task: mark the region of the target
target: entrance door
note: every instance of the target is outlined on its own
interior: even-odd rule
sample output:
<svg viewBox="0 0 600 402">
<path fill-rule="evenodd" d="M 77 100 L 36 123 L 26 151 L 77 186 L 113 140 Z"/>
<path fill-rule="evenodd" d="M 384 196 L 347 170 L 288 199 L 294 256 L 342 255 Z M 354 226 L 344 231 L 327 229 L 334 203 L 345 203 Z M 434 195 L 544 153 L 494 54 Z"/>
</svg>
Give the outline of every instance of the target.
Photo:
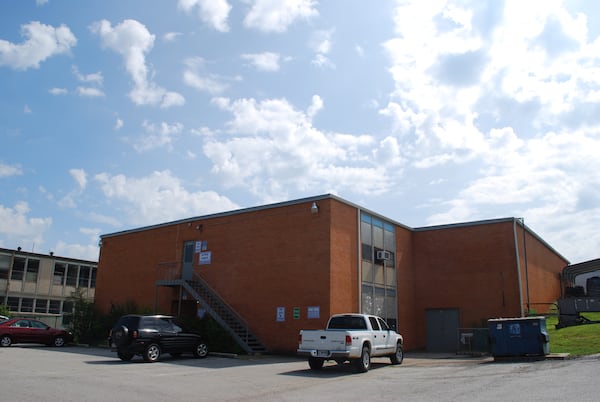
<svg viewBox="0 0 600 402">
<path fill-rule="evenodd" d="M 457 352 L 459 323 L 459 309 L 428 309 L 426 312 L 426 326 L 427 352 L 450 352 L 454 353 Z"/>
<path fill-rule="evenodd" d="M 191 280 L 193 275 L 194 255 L 195 245 L 195 241 L 188 241 L 184 243 L 182 266 L 182 280 Z"/>
</svg>

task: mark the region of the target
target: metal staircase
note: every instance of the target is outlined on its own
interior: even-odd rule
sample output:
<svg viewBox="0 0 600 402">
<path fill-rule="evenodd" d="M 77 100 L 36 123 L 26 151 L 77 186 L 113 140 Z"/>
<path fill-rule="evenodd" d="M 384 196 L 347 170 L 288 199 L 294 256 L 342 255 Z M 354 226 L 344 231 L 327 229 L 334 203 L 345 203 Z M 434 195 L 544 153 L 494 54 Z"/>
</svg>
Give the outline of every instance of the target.
<svg viewBox="0 0 600 402">
<path fill-rule="evenodd" d="M 250 330 L 248 325 L 240 315 L 219 296 L 217 292 L 210 287 L 201 277 L 194 273 L 191 280 L 177 279 L 163 280 L 157 281 L 157 286 L 180 286 L 196 299 L 211 317 L 221 325 L 243 349 L 247 354 L 260 354 L 268 352 L 266 348 Z"/>
</svg>

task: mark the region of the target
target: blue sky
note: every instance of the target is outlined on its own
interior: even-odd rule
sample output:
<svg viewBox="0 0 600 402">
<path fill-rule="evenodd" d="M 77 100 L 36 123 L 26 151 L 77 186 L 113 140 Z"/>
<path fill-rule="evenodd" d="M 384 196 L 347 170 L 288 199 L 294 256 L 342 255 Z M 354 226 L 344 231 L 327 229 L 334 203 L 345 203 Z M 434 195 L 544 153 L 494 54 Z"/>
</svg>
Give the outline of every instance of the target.
<svg viewBox="0 0 600 402">
<path fill-rule="evenodd" d="M 600 193 L 600 6 L 590 1 L 432 1 L 194 0 L 165 1 L 145 0 L 82 2 L 50 0 L 0 1 L 0 247 L 97 260 L 99 235 L 151 224 L 327 193 L 332 193 L 412 227 L 521 216 L 527 225 L 573 263 L 599 257 Z"/>
</svg>

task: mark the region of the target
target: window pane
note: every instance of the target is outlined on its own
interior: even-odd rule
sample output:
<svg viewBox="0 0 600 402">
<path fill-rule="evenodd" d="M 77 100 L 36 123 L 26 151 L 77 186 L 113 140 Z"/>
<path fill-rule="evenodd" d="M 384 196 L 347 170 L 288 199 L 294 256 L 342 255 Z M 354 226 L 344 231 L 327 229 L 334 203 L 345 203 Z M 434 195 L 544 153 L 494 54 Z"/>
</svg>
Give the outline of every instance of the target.
<svg viewBox="0 0 600 402">
<path fill-rule="evenodd" d="M 79 287 L 83 287 L 87 288 L 89 285 L 90 266 L 82 266 L 80 267 L 79 278 Z"/>
<path fill-rule="evenodd" d="M 66 285 L 69 286 L 75 287 L 77 283 L 78 267 L 77 265 L 69 264 L 68 267 L 67 275 L 66 280 Z"/>
<path fill-rule="evenodd" d="M 15 257 L 14 259 L 11 280 L 23 280 L 25 267 L 25 258 L 21 257 Z"/>
<path fill-rule="evenodd" d="M 35 312 L 38 313 L 46 313 L 47 311 L 47 302 L 49 302 L 45 299 L 37 299 L 35 303 Z"/>
<path fill-rule="evenodd" d="M 374 281 L 375 283 L 380 285 L 384 285 L 384 275 L 383 266 L 381 265 L 375 265 L 374 272 Z"/>
<path fill-rule="evenodd" d="M 372 244 L 371 231 L 371 225 L 367 223 L 363 222 L 361 222 L 361 239 L 362 243 L 370 245 Z"/>
<path fill-rule="evenodd" d="M 21 305 L 21 312 L 33 312 L 33 307 L 34 299 L 30 298 L 22 298 Z"/>
<path fill-rule="evenodd" d="M 31 282 L 35 283 L 37 282 L 39 267 L 40 261 L 38 260 L 30 259 L 27 261 L 26 280 L 27 282 Z"/>
<path fill-rule="evenodd" d="M 362 313 L 367 314 L 372 314 L 373 310 L 373 293 L 372 286 L 367 285 L 363 285 L 362 288 Z"/>
<path fill-rule="evenodd" d="M 97 268 L 92 267 L 91 273 L 90 288 L 95 288 L 96 282 L 96 280 Z"/>
<path fill-rule="evenodd" d="M 8 306 L 10 311 L 16 312 L 19 311 L 19 298 L 17 297 L 8 297 L 7 302 Z"/>
<path fill-rule="evenodd" d="M 8 279 L 10 268 L 11 255 L 0 254 L 0 279 Z"/>
<path fill-rule="evenodd" d="M 380 316 L 385 316 L 384 307 L 385 291 L 384 289 L 379 287 L 375 287 L 374 306 L 374 311 L 372 314 Z"/>
<path fill-rule="evenodd" d="M 49 307 L 49 313 L 54 314 L 60 314 L 61 312 L 61 308 L 60 310 L 61 304 L 62 303 L 58 300 L 50 300 Z"/>
<path fill-rule="evenodd" d="M 361 251 L 363 260 L 372 261 L 373 259 L 373 254 L 372 256 L 373 250 L 373 248 L 369 245 L 364 243 L 363 242 Z"/>
<path fill-rule="evenodd" d="M 372 283 L 373 281 L 373 266 L 370 262 L 364 261 L 362 263 L 362 281 Z"/>
<path fill-rule="evenodd" d="M 54 267 L 53 282 L 54 286 L 55 285 L 61 286 L 65 284 L 65 276 L 66 266 L 64 263 L 60 263 L 56 262 Z"/>
<path fill-rule="evenodd" d="M 73 309 L 73 302 L 67 301 L 66 300 L 63 304 L 63 313 L 72 313 Z"/>
</svg>

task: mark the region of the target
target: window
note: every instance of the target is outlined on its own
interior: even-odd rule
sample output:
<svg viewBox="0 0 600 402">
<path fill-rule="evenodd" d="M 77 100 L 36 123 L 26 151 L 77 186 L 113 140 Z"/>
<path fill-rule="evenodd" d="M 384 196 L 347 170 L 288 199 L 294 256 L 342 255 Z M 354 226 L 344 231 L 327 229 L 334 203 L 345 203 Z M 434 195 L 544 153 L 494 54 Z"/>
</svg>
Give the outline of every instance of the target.
<svg viewBox="0 0 600 402">
<path fill-rule="evenodd" d="M 51 314 L 60 314 L 61 312 L 61 301 L 59 300 L 50 300 L 49 303 L 49 311 L 47 311 Z"/>
<path fill-rule="evenodd" d="M 67 301 L 66 300 L 63 304 L 63 313 L 67 314 L 71 314 L 73 311 L 73 302 Z"/>
<path fill-rule="evenodd" d="M 33 298 L 22 298 L 21 303 L 21 312 L 33 312 L 33 308 L 34 300 Z"/>
<path fill-rule="evenodd" d="M 10 267 L 11 256 L 10 255 L 0 254 L 0 279 L 8 279 L 9 275 Z"/>
<path fill-rule="evenodd" d="M 25 258 L 21 257 L 15 257 L 14 259 L 11 280 L 19 280 L 19 281 L 23 280 L 25 268 L 25 262 L 26 262 Z"/>
<path fill-rule="evenodd" d="M 96 284 L 96 280 L 97 268 L 93 267 L 92 267 L 91 271 L 90 288 L 95 288 Z"/>
<path fill-rule="evenodd" d="M 90 266 L 82 266 L 80 267 L 79 278 L 78 287 L 82 287 L 86 288 L 89 287 Z"/>
<path fill-rule="evenodd" d="M 66 279 L 66 286 L 76 287 L 77 283 L 78 269 L 78 265 L 68 264 L 68 267 Z"/>
<path fill-rule="evenodd" d="M 27 268 L 25 278 L 26 282 L 30 282 L 37 283 L 38 274 L 40 261 L 38 260 L 32 259 L 28 259 L 27 264 Z"/>
<path fill-rule="evenodd" d="M 62 286 L 65 284 L 65 280 L 66 264 L 56 262 L 54 267 L 53 282 L 54 285 Z"/>
<path fill-rule="evenodd" d="M 35 303 L 35 312 L 38 313 L 47 313 L 47 308 L 48 300 L 46 299 L 37 299 Z"/>
<path fill-rule="evenodd" d="M 19 311 L 19 298 L 17 297 L 8 297 L 7 301 L 7 305 L 8 305 L 10 311 L 17 312 Z"/>
</svg>

